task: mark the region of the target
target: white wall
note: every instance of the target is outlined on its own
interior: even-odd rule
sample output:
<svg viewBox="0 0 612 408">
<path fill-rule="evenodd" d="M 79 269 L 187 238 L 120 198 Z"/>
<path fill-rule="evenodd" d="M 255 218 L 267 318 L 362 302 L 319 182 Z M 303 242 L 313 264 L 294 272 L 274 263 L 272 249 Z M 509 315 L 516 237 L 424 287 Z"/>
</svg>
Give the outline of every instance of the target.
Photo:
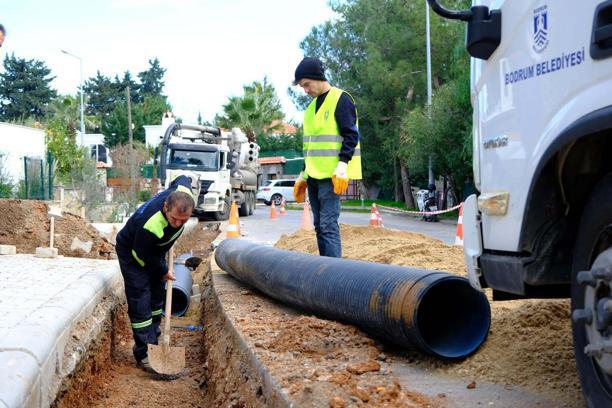
<svg viewBox="0 0 612 408">
<path fill-rule="evenodd" d="M 161 141 L 163 136 L 162 129 L 162 125 L 144 125 L 145 132 L 145 136 L 146 144 L 154 147 L 158 146 Z"/>
<path fill-rule="evenodd" d="M 5 173 L 11 178 L 13 183 L 15 183 L 24 178 L 24 166 L 23 157 L 33 157 L 46 159 L 45 154 L 46 150 L 45 141 L 45 135 L 44 130 L 0 122 L 0 153 Z"/>
<path fill-rule="evenodd" d="M 93 133 L 86 133 L 83 138 L 83 145 L 86 146 L 90 147 L 97 144 L 104 145 L 104 136 L 103 134 Z M 77 143 L 80 147 L 81 143 L 81 136 L 80 131 L 77 131 L 77 135 L 76 137 Z"/>
</svg>

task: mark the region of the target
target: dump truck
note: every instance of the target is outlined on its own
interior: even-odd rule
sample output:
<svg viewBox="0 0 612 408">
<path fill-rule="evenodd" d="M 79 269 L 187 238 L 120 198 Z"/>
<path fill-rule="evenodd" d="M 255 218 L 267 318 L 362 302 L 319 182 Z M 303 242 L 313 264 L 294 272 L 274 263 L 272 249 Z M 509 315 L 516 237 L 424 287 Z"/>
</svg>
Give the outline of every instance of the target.
<svg viewBox="0 0 612 408">
<path fill-rule="evenodd" d="M 448 10 L 436 0 L 427 0 L 433 10 L 443 17 L 467 22 L 466 48 L 471 56 L 471 97 L 473 109 L 473 171 L 478 194 L 466 198 L 463 209 L 464 252 L 471 284 L 477 289 L 492 288 L 494 299 L 549 297 L 571 297 L 573 339 L 576 362 L 586 402 L 591 407 L 612 406 L 612 160 L 607 159 L 612 151 L 612 1 L 583 0 L 579 2 L 534 0 L 517 1 L 489 0 L 474 1 L 470 10 Z"/>
<path fill-rule="evenodd" d="M 259 146 L 254 142 L 250 142 L 242 131 L 237 128 L 227 131 L 218 128 L 206 126 L 172 123 L 167 128 L 162 139 L 160 149 L 160 176 L 163 185 L 169 183 L 175 174 L 189 172 L 196 175 L 192 181 L 192 189 L 196 203 L 193 214 L 199 218 L 211 217 L 219 221 L 228 219 L 232 201 L 236 202 L 240 216 L 252 215 L 256 206 L 256 193 L 258 185 L 259 166 L 258 162 Z"/>
</svg>

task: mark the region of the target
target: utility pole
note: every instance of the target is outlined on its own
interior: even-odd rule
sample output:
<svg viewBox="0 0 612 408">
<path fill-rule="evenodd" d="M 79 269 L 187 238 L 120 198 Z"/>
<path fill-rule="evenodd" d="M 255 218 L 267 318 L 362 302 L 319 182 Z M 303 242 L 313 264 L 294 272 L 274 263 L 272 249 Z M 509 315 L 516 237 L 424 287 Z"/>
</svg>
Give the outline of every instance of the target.
<svg viewBox="0 0 612 408">
<path fill-rule="evenodd" d="M 430 111 L 432 102 L 432 90 L 431 57 L 430 34 L 430 29 L 429 6 L 427 0 L 425 0 L 426 14 L 426 34 L 427 76 L 427 105 L 428 115 L 430 115 Z M 429 156 L 428 173 L 428 185 L 434 184 L 434 178 L 432 164 L 432 158 L 433 157 Z"/>
<path fill-rule="evenodd" d="M 135 185 L 135 176 L 133 166 L 133 136 L 132 127 L 131 104 L 130 89 L 129 84 L 126 88 L 127 105 L 128 121 L 128 137 L 129 141 L 128 152 L 129 169 L 130 185 L 129 192 L 130 190 L 130 200 L 133 201 L 135 197 L 135 193 L 134 189 Z"/>
</svg>

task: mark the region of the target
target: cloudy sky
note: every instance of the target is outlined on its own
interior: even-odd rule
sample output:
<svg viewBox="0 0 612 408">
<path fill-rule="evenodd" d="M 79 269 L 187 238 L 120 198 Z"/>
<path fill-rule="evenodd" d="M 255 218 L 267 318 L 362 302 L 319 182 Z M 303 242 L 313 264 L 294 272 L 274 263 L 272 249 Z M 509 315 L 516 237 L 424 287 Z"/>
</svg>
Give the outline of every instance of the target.
<svg viewBox="0 0 612 408">
<path fill-rule="evenodd" d="M 295 67 L 302 57 L 299 43 L 310 31 L 312 27 L 333 18 L 333 13 L 327 5 L 327 0 L 259 0 L 69 0 L 44 1 L 26 0 L 0 0 L 0 22 L 7 28 L 7 37 L 0 51 L 0 57 L 13 52 L 17 57 L 43 60 L 57 78 L 51 84 L 61 93 L 76 94 L 79 81 L 79 61 L 59 51 L 63 49 L 82 58 L 84 79 L 94 76 L 97 70 L 110 77 L 128 70 L 135 74 L 148 68 L 148 60 L 157 57 L 166 70 L 164 93 L 168 96 L 176 115 L 184 118 L 186 122 L 195 121 L 199 111 L 205 120 L 211 120 L 230 96 L 242 94 L 242 85 L 268 77 L 276 89 L 288 118 L 302 119 L 285 92 L 292 80 Z"/>
</svg>

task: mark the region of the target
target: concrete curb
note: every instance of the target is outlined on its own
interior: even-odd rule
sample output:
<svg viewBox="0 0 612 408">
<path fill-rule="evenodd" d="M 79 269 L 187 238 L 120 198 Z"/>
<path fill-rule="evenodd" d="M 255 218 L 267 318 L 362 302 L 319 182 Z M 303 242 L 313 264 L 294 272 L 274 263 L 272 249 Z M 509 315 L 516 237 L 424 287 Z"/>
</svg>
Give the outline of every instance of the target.
<svg viewBox="0 0 612 408">
<path fill-rule="evenodd" d="M 79 320 L 88 318 L 103 297 L 117 291 L 122 283 L 117 261 L 77 260 L 73 258 L 37 259 L 29 255 L 17 255 L 11 258 L 21 267 L 40 276 L 40 282 L 29 282 L 29 287 L 11 276 L 8 267 L 0 267 L 0 288 L 2 292 L 3 306 L 8 308 L 8 318 L 0 328 L 0 406 L 13 407 L 48 407 L 53 403 L 66 373 L 63 364 L 66 347 L 72 331 Z M 14 293 L 8 293 L 12 285 Z M 56 273 L 57 279 L 52 278 Z"/>
</svg>

